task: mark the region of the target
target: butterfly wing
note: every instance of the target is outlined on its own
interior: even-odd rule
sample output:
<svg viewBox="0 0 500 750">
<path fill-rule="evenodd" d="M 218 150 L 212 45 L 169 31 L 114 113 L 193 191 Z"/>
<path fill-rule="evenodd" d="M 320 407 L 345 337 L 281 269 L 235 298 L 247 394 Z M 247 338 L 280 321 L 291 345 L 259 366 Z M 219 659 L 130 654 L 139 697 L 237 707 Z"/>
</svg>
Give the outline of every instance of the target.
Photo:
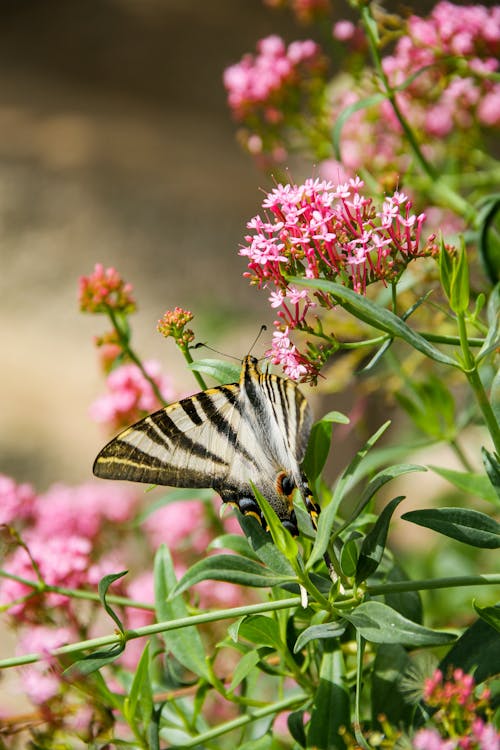
<svg viewBox="0 0 500 750">
<path fill-rule="evenodd" d="M 236 383 L 208 390 L 170 405 L 146 417 L 122 432 L 105 446 L 96 458 L 93 469 L 95 475 L 102 478 L 117 479 L 179 487 L 209 487 L 218 488 L 229 474 L 234 463 L 235 452 L 242 450 L 238 437 L 241 418 L 240 389 Z"/>
</svg>

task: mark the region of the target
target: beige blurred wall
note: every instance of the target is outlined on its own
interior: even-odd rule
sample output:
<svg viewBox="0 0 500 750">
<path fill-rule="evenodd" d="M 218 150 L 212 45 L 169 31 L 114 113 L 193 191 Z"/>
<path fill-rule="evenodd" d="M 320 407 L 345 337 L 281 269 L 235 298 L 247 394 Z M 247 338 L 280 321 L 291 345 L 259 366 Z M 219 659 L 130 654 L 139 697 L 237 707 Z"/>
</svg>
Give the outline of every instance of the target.
<svg viewBox="0 0 500 750">
<path fill-rule="evenodd" d="M 251 290 L 241 275 L 245 265 L 236 253 L 247 221 L 257 210 L 266 179 L 237 147 L 221 81 L 223 68 L 254 48 L 257 38 L 278 31 L 291 39 L 307 36 L 307 29 L 294 29 L 288 16 L 265 9 L 259 0 L 119 0 L 3 1 L 0 7 L 0 333 L 1 348 L 0 470 L 44 489 L 54 481 L 81 481 L 90 476 L 90 464 L 104 436 L 88 417 L 88 404 L 103 391 L 91 337 L 106 330 L 105 320 L 77 312 L 77 281 L 98 262 L 116 266 L 135 288 L 140 311 L 134 318 L 135 344 L 142 356 L 159 358 L 184 391 L 190 382 L 176 351 L 155 332 L 155 323 L 164 310 L 179 304 L 197 313 L 200 336 L 239 357 L 245 354 L 261 323 L 271 321 L 264 295 Z"/>
</svg>

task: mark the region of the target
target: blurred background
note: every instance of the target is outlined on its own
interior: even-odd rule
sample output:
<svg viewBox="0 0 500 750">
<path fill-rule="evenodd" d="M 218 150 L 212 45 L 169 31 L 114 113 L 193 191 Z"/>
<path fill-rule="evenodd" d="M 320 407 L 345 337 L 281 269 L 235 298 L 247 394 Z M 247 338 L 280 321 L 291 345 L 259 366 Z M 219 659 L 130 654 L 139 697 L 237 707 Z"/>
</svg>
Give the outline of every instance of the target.
<svg viewBox="0 0 500 750">
<path fill-rule="evenodd" d="M 183 391 L 194 387 L 176 350 L 156 333 L 156 323 L 166 309 L 179 305 L 196 313 L 195 329 L 201 338 L 239 358 L 247 352 L 262 322 L 271 322 L 265 295 L 252 290 L 242 276 L 245 264 L 237 255 L 247 220 L 257 212 L 267 180 L 238 147 L 222 84 L 223 69 L 254 48 L 258 38 L 277 32 L 289 40 L 309 37 L 310 29 L 296 27 L 290 14 L 266 9 L 260 0 L 76 0 L 3 0 L 0 9 L 0 133 L 1 331 L 2 347 L 0 429 L 0 471 L 34 484 L 39 492 L 55 481 L 76 482 L 90 478 L 90 465 L 105 436 L 88 416 L 88 405 L 105 390 L 92 339 L 110 327 L 102 316 L 81 315 L 77 302 L 78 277 L 91 272 L 96 262 L 115 267 L 133 285 L 140 312 L 133 317 L 135 346 L 141 356 L 158 358 Z M 260 355 L 269 341 L 262 339 L 258 347 Z"/>
</svg>

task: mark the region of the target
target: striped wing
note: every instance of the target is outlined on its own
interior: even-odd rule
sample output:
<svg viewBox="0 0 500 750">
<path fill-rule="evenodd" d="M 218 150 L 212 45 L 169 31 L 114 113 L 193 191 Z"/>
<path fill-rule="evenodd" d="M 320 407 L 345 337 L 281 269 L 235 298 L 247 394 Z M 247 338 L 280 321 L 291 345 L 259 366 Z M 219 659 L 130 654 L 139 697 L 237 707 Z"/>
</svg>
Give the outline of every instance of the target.
<svg viewBox="0 0 500 750">
<path fill-rule="evenodd" d="M 104 447 L 96 458 L 93 469 L 95 476 L 111 479 L 124 479 L 132 481 L 180 487 L 211 487 L 218 489 L 232 472 L 236 454 L 247 452 L 239 440 L 241 418 L 240 389 L 237 383 L 207 390 L 168 406 L 152 414 L 126 429 Z"/>
</svg>

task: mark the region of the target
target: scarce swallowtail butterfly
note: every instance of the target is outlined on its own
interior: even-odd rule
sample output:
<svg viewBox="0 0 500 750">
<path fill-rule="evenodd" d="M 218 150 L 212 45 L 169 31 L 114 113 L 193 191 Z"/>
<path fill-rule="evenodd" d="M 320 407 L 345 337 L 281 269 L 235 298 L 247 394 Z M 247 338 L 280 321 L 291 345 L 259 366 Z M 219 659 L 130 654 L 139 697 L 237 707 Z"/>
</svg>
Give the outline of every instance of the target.
<svg viewBox="0 0 500 750">
<path fill-rule="evenodd" d="M 265 526 L 265 522 L 252 489 L 252 483 L 268 501 L 284 525 L 294 534 L 298 533 L 292 498 L 295 488 L 299 490 L 314 523 L 319 511 L 300 466 L 304 457 L 312 423 L 312 415 L 306 399 L 293 381 L 259 371 L 256 358 L 248 355 L 243 361 L 239 382 L 209 389 L 170 405 L 150 415 L 123 431 L 103 448 L 95 460 L 93 471 L 97 477 L 187 488 L 213 488 L 225 502 L 236 505 L 242 514 L 253 515 Z"/>
</svg>

